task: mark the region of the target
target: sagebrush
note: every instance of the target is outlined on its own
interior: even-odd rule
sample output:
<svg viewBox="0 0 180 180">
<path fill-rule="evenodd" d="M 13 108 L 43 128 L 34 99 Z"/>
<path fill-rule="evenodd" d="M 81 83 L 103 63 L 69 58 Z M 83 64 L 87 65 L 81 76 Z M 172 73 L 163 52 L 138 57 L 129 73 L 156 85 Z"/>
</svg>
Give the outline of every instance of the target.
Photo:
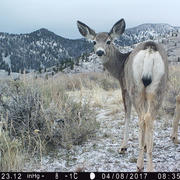
<svg viewBox="0 0 180 180">
<path fill-rule="evenodd" d="M 90 136 L 92 136 L 98 127 L 95 116 L 88 104 L 74 101 L 71 97 L 70 99 L 61 85 L 54 81 L 48 82 L 43 82 L 48 80 L 39 81 L 31 83 L 24 81 L 10 81 L 1 83 L 0 108 L 2 126 L 3 132 L 1 138 L 7 137 L 9 144 L 14 144 L 13 145 L 13 151 L 7 151 L 11 154 L 14 153 L 13 157 L 17 160 L 19 149 L 21 149 L 21 153 L 35 154 L 40 156 L 42 159 L 42 154 L 46 151 L 47 147 L 52 145 L 54 148 L 59 147 L 69 148 L 73 145 L 83 143 Z M 1 139 L 0 144 L 1 159 L 5 158 L 5 153 L 7 146 L 6 147 Z M 5 168 L 6 165 L 1 163 L 1 168 L 6 170 L 13 169 L 12 164 Z M 48 87 L 44 84 L 52 83 Z"/>
</svg>

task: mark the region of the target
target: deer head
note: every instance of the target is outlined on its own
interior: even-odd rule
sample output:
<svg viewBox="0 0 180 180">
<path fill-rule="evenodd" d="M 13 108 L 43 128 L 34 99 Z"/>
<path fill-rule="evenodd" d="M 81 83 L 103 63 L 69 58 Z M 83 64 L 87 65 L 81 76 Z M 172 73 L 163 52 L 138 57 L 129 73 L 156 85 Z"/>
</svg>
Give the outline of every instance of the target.
<svg viewBox="0 0 180 180">
<path fill-rule="evenodd" d="M 104 59 L 108 59 L 105 57 L 109 55 L 108 54 L 109 50 L 112 45 L 112 41 L 113 42 L 115 38 L 119 38 L 122 33 L 124 32 L 125 28 L 125 23 L 124 19 L 122 19 L 117 22 L 116 22 L 112 28 L 109 33 L 107 32 L 96 33 L 96 32 L 85 24 L 79 21 L 77 21 L 77 24 L 79 31 L 83 37 L 84 36 L 87 39 L 93 41 L 94 45 L 94 50 L 97 55 L 101 58 Z"/>
</svg>

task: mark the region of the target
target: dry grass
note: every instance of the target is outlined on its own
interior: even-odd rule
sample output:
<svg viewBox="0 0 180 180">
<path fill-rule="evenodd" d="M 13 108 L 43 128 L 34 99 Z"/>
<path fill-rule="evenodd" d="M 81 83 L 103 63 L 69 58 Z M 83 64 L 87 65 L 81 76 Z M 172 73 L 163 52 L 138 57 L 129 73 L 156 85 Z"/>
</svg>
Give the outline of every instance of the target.
<svg viewBox="0 0 180 180">
<path fill-rule="evenodd" d="M 169 79 L 167 91 L 164 99 L 163 105 L 163 109 L 165 112 L 167 114 L 171 116 L 175 115 L 174 114 L 176 101 L 176 96 L 179 94 L 180 90 L 180 65 L 176 64 L 178 65 L 169 65 Z"/>
<path fill-rule="evenodd" d="M 0 170 L 3 171 L 17 171 L 21 169 L 22 167 L 24 158 L 22 154 L 21 147 L 21 142 L 17 139 L 10 139 L 9 134 L 8 136 L 8 131 L 2 129 L 4 123 L 0 122 Z"/>
<path fill-rule="evenodd" d="M 40 78 L 35 79 L 24 76 L 21 81 L 1 83 L 0 109 L 1 117 L 0 123 L 3 124 L 3 130 L 1 127 L 0 136 L 0 169 L 6 171 L 15 171 L 20 169 L 23 164 L 25 154 L 38 155 L 41 160 L 48 147 L 52 147 L 54 148 L 58 145 L 68 149 L 72 148 L 73 145 L 85 142 L 98 128 L 98 124 L 95 116 L 94 109 L 99 108 L 104 108 L 109 109 L 107 115 L 116 117 L 116 115 L 123 111 L 123 106 L 119 82 L 107 74 L 105 73 L 86 73 L 82 74 L 73 74 L 69 75 L 61 74 L 55 76 L 48 79 Z M 173 114 L 175 106 L 175 97 L 180 91 L 180 66 L 170 66 L 169 71 L 169 82 L 167 93 L 163 103 L 163 107 L 160 114 L 166 115 L 164 111 L 169 114 Z M 169 125 L 169 121 L 165 124 Z"/>
<path fill-rule="evenodd" d="M 75 144 L 80 144 L 87 140 L 90 137 L 94 135 L 99 126 L 96 120 L 95 115 L 92 110 L 92 106 L 90 106 L 91 98 L 87 98 L 87 94 L 85 96 L 84 91 L 90 90 L 96 92 L 94 89 L 99 88 L 99 92 L 100 91 L 111 87 L 106 87 L 105 83 L 101 84 L 101 82 L 105 76 L 100 74 L 96 77 L 93 75 L 83 74 L 81 75 L 75 75 L 69 76 L 63 75 L 47 79 L 38 78 L 34 79 L 25 77 L 21 80 L 16 82 L 10 81 L 1 83 L 0 111 L 1 115 L 1 122 L 3 122 L 3 136 L 1 135 L 0 145 L 1 163 L 1 169 L 9 171 L 12 170 L 19 170 L 19 165 L 22 160 L 19 155 L 28 154 L 32 156 L 37 155 L 40 157 L 40 162 L 48 147 L 53 146 L 54 149 L 58 145 L 68 149 L 72 147 Z M 80 91 L 81 100 L 77 100 L 74 96 L 70 96 L 71 92 L 75 92 Z M 100 82 L 100 88 L 98 85 L 96 82 Z M 96 97 L 94 102 L 98 103 Z M 6 144 L 3 141 L 8 140 Z"/>
<path fill-rule="evenodd" d="M 54 79 L 59 82 L 60 85 L 61 83 L 61 87 L 62 87 L 68 91 L 73 91 L 77 90 L 86 89 L 92 90 L 97 87 L 101 88 L 108 91 L 110 90 L 119 89 L 119 83 L 116 79 L 112 78 L 109 74 L 104 72 L 105 73 L 89 73 L 71 74 L 67 75 L 63 74 L 57 74 Z"/>
</svg>

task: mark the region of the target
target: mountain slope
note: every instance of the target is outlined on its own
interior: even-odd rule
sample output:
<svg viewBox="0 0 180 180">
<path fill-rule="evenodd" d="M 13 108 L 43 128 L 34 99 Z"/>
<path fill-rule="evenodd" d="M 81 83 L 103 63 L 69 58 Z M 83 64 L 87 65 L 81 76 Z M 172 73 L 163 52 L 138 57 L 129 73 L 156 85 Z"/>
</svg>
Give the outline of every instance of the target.
<svg viewBox="0 0 180 180">
<path fill-rule="evenodd" d="M 162 24 L 164 23 L 158 24 L 152 24 L 148 23 L 150 24 L 143 24 L 136 27 L 131 28 L 127 29 L 123 35 L 122 35 L 118 41 L 118 43 L 119 45 L 130 46 L 133 44 L 134 44 L 147 40 L 154 40 L 160 38 L 166 37 L 170 35 L 173 32 L 177 32 L 180 28 L 178 27 L 174 27 L 168 24 Z"/>
<path fill-rule="evenodd" d="M 89 42 L 84 39 L 79 39 L 73 40 L 64 38 L 46 29 L 43 28 L 28 34 L 22 34 L 18 35 L 16 34 L 0 33 L 0 69 L 4 69 L 6 70 L 10 69 L 15 72 L 26 69 L 30 70 L 34 69 L 37 70 L 41 68 L 46 68 L 54 66 L 58 64 L 69 62 L 79 57 L 83 54 L 89 54 L 93 49 L 93 45 Z M 150 39 L 155 39 L 164 37 L 168 36 L 171 32 L 175 32 L 180 28 L 171 26 L 167 24 L 144 24 L 133 28 L 127 29 L 123 35 L 116 41 L 117 45 L 124 46 L 130 46 L 137 43 Z"/>
<path fill-rule="evenodd" d="M 11 63 L 11 67 L 12 71 L 18 71 L 22 69 L 34 69 L 38 70 L 41 67 L 50 67 L 65 60 L 69 58 L 75 58 L 80 56 L 84 53 L 88 53 L 92 51 L 92 44 L 84 39 L 70 40 L 57 35 L 51 32 L 46 29 L 41 29 L 36 31 L 29 34 L 23 34 L 17 35 L 5 33 L 0 33 L 0 68 L 7 70 L 8 66 L 5 62 L 5 58 L 9 57 Z"/>
</svg>

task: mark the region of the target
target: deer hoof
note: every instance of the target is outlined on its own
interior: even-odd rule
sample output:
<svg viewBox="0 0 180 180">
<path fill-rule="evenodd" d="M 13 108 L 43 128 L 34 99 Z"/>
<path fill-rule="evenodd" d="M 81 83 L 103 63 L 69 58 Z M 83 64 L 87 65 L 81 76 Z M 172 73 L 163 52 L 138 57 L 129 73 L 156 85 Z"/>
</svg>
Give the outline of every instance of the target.
<svg viewBox="0 0 180 180">
<path fill-rule="evenodd" d="M 144 152 L 147 152 L 147 146 L 145 144 L 144 148 Z"/>
<path fill-rule="evenodd" d="M 125 153 L 127 150 L 127 148 L 120 148 L 119 153 L 120 154 L 125 154 Z"/>
<path fill-rule="evenodd" d="M 144 167 L 141 168 L 137 166 L 137 172 L 143 172 L 144 171 Z"/>
<path fill-rule="evenodd" d="M 174 144 L 178 144 L 179 142 L 177 137 L 173 136 L 171 137 Z"/>
<path fill-rule="evenodd" d="M 153 172 L 154 171 L 153 164 L 149 165 L 147 165 L 147 172 Z"/>
</svg>

